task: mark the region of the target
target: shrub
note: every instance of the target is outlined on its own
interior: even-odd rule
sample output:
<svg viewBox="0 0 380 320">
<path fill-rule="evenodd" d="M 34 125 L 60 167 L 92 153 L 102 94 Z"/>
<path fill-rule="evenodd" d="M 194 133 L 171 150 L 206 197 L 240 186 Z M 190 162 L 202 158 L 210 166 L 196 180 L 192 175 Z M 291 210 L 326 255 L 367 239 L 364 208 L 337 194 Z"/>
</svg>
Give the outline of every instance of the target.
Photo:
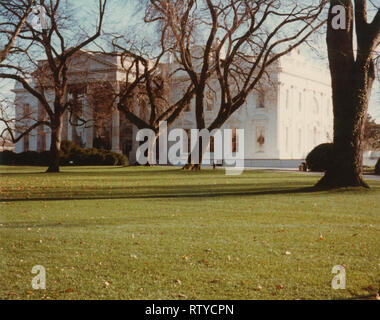
<svg viewBox="0 0 380 320">
<path fill-rule="evenodd" d="M 108 150 L 102 150 L 94 148 L 86 149 L 80 147 L 76 145 L 70 141 L 63 141 L 61 145 L 61 165 L 66 166 L 72 165 L 76 166 L 95 165 L 108 165 L 112 166 L 121 165 L 127 165 L 127 159 L 125 155 L 115 153 Z"/>
<path fill-rule="evenodd" d="M 62 141 L 60 155 L 60 166 L 87 166 L 108 165 L 112 166 L 121 165 L 127 165 L 127 159 L 125 155 L 119 154 L 106 150 L 101 150 L 93 148 L 87 149 L 82 148 L 69 141 Z M 11 151 L 0 152 L 0 165 L 25 165 L 48 166 L 50 155 L 49 151 L 40 152 L 31 151 L 23 152 L 18 154 Z"/>
<path fill-rule="evenodd" d="M 308 155 L 306 159 L 307 168 L 311 171 L 320 172 L 326 171 L 332 161 L 332 152 L 333 144 L 329 143 L 325 143 L 318 146 L 313 149 Z"/>
<path fill-rule="evenodd" d="M 375 173 L 376 175 L 380 175 L 380 158 L 379 158 L 376 164 L 375 169 Z"/>
<path fill-rule="evenodd" d="M 7 151 L 0 152 L 0 164 L 3 165 L 13 165 L 14 163 L 14 157 L 15 153 L 13 151 L 5 150 Z"/>
</svg>

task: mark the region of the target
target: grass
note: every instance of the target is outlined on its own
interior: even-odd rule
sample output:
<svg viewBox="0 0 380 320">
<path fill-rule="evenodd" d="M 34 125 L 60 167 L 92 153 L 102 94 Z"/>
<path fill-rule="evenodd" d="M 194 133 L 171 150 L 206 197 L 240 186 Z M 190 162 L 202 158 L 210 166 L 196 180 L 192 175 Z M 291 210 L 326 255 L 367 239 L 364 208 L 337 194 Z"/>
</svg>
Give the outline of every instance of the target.
<svg viewBox="0 0 380 320">
<path fill-rule="evenodd" d="M 241 176 L 227 177 L 222 170 L 204 170 L 200 172 L 184 172 L 174 168 L 108 168 L 102 167 L 64 168 L 62 174 L 44 174 L 44 168 L 18 167 L 0 167 L 1 178 L 0 251 L 0 299 L 347 299 L 374 294 L 379 290 L 380 272 L 380 182 L 370 182 L 371 190 L 345 190 L 312 192 L 309 188 L 319 177 L 296 174 L 255 171 L 248 171 Z M 36 291 L 31 288 L 32 268 L 35 264 L 45 266 L 47 274 L 47 290 Z M 335 290 L 331 289 L 332 269 L 336 265 L 345 265 L 347 272 L 347 290 Z"/>
</svg>

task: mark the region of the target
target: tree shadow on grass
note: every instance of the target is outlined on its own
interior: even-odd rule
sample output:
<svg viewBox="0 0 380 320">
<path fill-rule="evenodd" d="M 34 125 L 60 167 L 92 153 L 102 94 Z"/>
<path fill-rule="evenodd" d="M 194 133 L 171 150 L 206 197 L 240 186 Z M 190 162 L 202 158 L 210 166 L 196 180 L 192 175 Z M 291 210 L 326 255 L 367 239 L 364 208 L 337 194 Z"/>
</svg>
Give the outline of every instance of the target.
<svg viewBox="0 0 380 320">
<path fill-rule="evenodd" d="M 317 191 L 312 187 L 305 187 L 303 183 L 303 187 L 289 187 L 283 188 L 266 186 L 268 187 L 257 188 L 247 185 L 243 188 L 235 185 L 218 185 L 219 190 L 206 190 L 205 186 L 194 186 L 174 185 L 162 187 L 160 186 L 148 186 L 133 188 L 141 190 L 132 192 L 120 192 L 120 189 L 114 188 L 115 190 L 110 193 L 96 191 L 92 194 L 87 192 L 82 193 L 74 192 L 67 197 L 67 192 L 60 192 L 61 196 L 57 196 L 57 192 L 53 195 L 45 197 L 15 198 L 5 199 L 0 200 L 3 202 L 36 201 L 56 201 L 79 200 L 114 200 L 165 199 L 183 199 L 190 198 L 199 199 L 217 198 L 230 197 L 249 197 L 271 195 L 304 194 L 314 193 Z"/>
<path fill-rule="evenodd" d="M 271 195 L 300 195 L 313 193 L 317 195 L 323 195 L 348 191 L 339 189 L 331 190 L 317 189 L 311 185 L 311 181 L 305 180 L 303 176 L 295 176 L 290 179 L 287 174 L 279 173 L 275 175 L 271 173 L 260 171 L 248 171 L 245 175 L 233 177 L 227 179 L 222 170 L 215 171 L 207 170 L 195 173 L 183 171 L 177 168 L 155 168 L 150 170 L 143 168 L 121 171 L 110 171 L 103 167 L 104 175 L 94 172 L 92 168 L 88 168 L 84 171 L 64 172 L 55 177 L 78 177 L 82 186 L 76 185 L 71 189 L 59 184 L 51 188 L 33 189 L 26 189 L 22 192 L 12 191 L 5 193 L 2 202 L 47 201 L 87 200 L 160 199 L 201 199 L 231 197 L 251 197 Z M 107 182 L 107 178 L 113 182 L 115 178 L 121 178 L 115 185 L 107 185 L 102 182 Z M 370 190 L 366 190 L 362 192 L 380 191 L 380 186 L 376 185 Z M 8 173 L 7 177 L 25 175 L 25 173 Z M 175 185 L 170 183 L 176 181 L 182 182 Z M 44 177 L 40 173 L 34 173 Z M 99 177 L 95 181 L 93 177 Z M 197 180 L 191 180 L 193 176 Z M 127 178 L 127 183 L 123 180 Z"/>
</svg>

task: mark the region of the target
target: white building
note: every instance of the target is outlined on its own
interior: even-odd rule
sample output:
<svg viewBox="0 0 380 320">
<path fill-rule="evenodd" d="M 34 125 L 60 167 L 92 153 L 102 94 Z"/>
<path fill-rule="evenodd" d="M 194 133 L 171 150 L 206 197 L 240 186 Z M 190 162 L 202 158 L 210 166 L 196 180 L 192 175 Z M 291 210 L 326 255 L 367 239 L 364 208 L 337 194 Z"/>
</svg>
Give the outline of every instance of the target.
<svg viewBox="0 0 380 320">
<path fill-rule="evenodd" d="M 245 129 L 245 151 L 244 162 L 246 166 L 271 167 L 296 167 L 314 147 L 322 143 L 331 142 L 333 135 L 333 122 L 330 75 L 328 70 L 313 65 L 296 51 L 281 58 L 272 69 L 270 76 L 271 80 L 262 92 L 252 92 L 245 103 L 225 124 L 222 128 Z M 93 147 L 95 138 L 101 138 L 109 148 L 116 152 L 123 152 L 129 156 L 130 162 L 134 162 L 138 144 L 135 140 L 137 130 L 115 107 L 109 110 L 109 118 L 101 129 L 95 125 L 91 126 L 88 122 L 85 128 L 71 125 L 67 115 L 64 121 L 63 139 L 79 141 L 84 147 Z M 82 52 L 78 57 L 77 69 L 70 71 L 70 84 L 80 90 L 76 90 L 78 102 L 83 111 L 83 116 L 91 119 L 92 110 L 96 110 L 88 97 L 89 84 L 99 81 L 106 81 L 117 89 L 125 79 L 125 74 L 120 65 L 119 58 Z M 27 150 L 39 151 L 48 150 L 50 146 L 49 128 L 41 128 L 36 129 L 28 136 L 20 140 L 15 147 L 17 153 Z M 30 113 L 41 119 L 41 108 L 37 100 L 17 84 L 14 90 L 16 97 L 15 104 L 17 116 Z M 196 129 L 193 102 L 192 107 L 181 114 L 171 128 Z M 210 91 L 206 95 L 206 125 L 217 115 L 219 103 L 218 95 Z M 170 94 L 176 96 L 176 86 L 172 86 Z"/>
</svg>

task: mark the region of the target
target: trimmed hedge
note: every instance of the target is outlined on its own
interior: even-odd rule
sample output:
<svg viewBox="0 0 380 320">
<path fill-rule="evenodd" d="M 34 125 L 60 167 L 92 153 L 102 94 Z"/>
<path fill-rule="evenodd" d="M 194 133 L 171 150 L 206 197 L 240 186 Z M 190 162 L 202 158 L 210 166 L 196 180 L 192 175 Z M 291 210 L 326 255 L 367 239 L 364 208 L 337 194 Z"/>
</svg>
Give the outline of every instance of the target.
<svg viewBox="0 0 380 320">
<path fill-rule="evenodd" d="M 306 159 L 306 163 L 307 167 L 310 171 L 319 172 L 323 172 L 327 170 L 329 166 L 332 162 L 332 156 L 333 144 L 331 143 L 327 143 L 316 146 L 310 153 L 309 153 Z"/>
<path fill-rule="evenodd" d="M 108 166 L 127 165 L 128 162 L 126 156 L 106 150 L 101 150 L 93 148 L 87 149 L 82 148 L 69 141 L 63 141 L 61 145 L 60 160 L 60 166 L 101 166 L 105 165 Z M 18 154 L 11 151 L 0 152 L 0 165 L 19 165 L 42 166 L 48 166 L 50 154 L 49 151 L 40 152 L 30 151 L 19 153 Z"/>
<path fill-rule="evenodd" d="M 375 169 L 375 173 L 376 175 L 380 175 L 380 158 L 379 158 L 376 164 Z"/>
</svg>

